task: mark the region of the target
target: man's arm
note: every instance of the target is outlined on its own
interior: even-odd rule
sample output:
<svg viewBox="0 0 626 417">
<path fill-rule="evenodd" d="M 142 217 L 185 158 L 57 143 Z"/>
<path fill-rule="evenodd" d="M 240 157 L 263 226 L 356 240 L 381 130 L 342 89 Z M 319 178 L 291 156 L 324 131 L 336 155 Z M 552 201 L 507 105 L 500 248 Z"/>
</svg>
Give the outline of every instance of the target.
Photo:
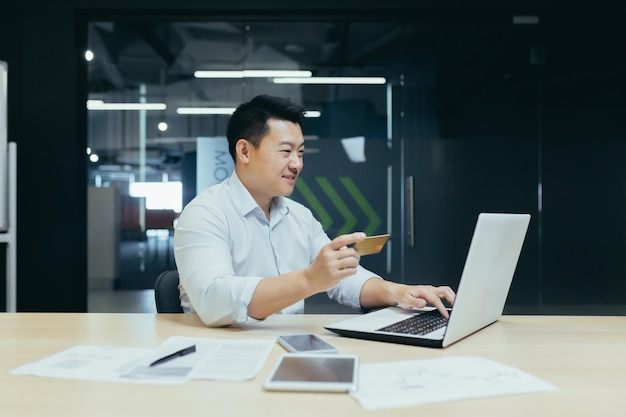
<svg viewBox="0 0 626 417">
<path fill-rule="evenodd" d="M 356 232 L 351 234 L 339 236 L 323 247 L 312 264 L 305 268 L 278 276 L 264 279 L 258 284 L 248 307 L 248 315 L 256 319 L 263 319 L 279 311 L 288 306 L 315 294 L 326 291 L 334 287 L 343 279 L 356 273 L 360 258 L 354 249 L 348 246 L 365 238 L 365 234 L 361 232 Z"/>
</svg>

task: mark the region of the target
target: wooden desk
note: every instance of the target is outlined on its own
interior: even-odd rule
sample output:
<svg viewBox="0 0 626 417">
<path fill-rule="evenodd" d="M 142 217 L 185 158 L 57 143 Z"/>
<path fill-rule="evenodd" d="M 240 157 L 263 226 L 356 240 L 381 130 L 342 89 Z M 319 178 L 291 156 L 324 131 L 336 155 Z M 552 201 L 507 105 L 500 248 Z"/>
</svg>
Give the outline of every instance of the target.
<svg viewBox="0 0 626 417">
<path fill-rule="evenodd" d="M 335 336 L 323 329 L 323 325 L 347 316 L 318 315 L 274 316 L 264 322 L 240 328 L 211 329 L 204 327 L 196 315 L 21 313 L 0 313 L 0 416 L 59 416 L 68 417 L 171 416 L 246 416 L 298 417 L 315 416 L 415 416 L 430 413 L 438 416 L 499 416 L 576 416 L 621 415 L 626 408 L 626 317 L 504 316 L 499 322 L 443 350 L 352 339 Z M 337 347 L 340 353 L 358 353 L 362 363 L 439 357 L 449 355 L 477 355 L 518 368 L 556 385 L 560 391 L 434 404 L 390 410 L 366 411 L 352 398 L 344 394 L 280 393 L 263 391 L 262 384 L 272 366 L 284 350 L 276 344 L 264 368 L 254 380 L 245 382 L 193 381 L 181 386 L 157 386 L 78 381 L 7 375 L 9 370 L 79 344 L 156 347 L 171 335 L 234 338 L 273 338 L 281 333 L 310 332 L 320 334 Z"/>
</svg>

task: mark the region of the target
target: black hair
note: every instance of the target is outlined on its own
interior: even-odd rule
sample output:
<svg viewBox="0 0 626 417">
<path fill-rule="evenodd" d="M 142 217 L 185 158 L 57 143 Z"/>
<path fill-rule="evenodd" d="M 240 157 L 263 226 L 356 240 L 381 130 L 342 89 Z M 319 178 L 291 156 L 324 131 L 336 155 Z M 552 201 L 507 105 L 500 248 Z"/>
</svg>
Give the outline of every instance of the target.
<svg viewBox="0 0 626 417">
<path fill-rule="evenodd" d="M 288 121 L 301 125 L 305 118 L 305 111 L 303 106 L 293 103 L 287 98 L 278 97 L 266 95 L 260 95 L 247 102 L 240 104 L 233 113 L 229 119 L 226 136 L 228 140 L 229 152 L 236 162 L 235 149 L 237 141 L 242 138 L 248 141 L 257 149 L 260 145 L 261 141 L 268 131 L 267 121 L 271 118 Z"/>
</svg>

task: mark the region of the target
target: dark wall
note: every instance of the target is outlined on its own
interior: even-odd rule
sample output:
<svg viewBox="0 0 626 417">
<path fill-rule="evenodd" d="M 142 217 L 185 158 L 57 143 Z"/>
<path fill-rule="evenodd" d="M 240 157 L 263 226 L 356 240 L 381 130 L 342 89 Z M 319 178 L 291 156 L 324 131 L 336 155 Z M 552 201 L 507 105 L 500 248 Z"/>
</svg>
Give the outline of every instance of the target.
<svg viewBox="0 0 626 417">
<path fill-rule="evenodd" d="M 77 67 L 74 18 L 73 11 L 66 6 L 27 2 L 3 10 L 0 28 L 0 55 L 9 65 L 8 139 L 17 143 L 18 174 L 17 179 L 17 274 L 18 310 L 35 311 L 85 311 L 87 303 L 86 290 L 86 231 L 85 142 L 77 116 Z"/>
<path fill-rule="evenodd" d="M 548 14 L 543 31 L 517 40 L 514 33 L 508 39 L 510 58 L 497 56 L 491 66 L 480 67 L 486 72 L 493 70 L 495 75 L 481 92 L 452 105 L 441 100 L 442 94 L 425 84 L 408 87 L 403 101 L 407 112 L 423 114 L 429 110 L 439 112 L 421 117 L 403 131 L 408 153 L 413 160 L 407 163 L 407 174 L 416 177 L 416 195 L 423 197 L 415 203 L 417 242 L 408 266 L 417 271 L 422 281 L 431 277 L 443 277 L 443 283 L 459 276 L 476 215 L 482 211 L 509 211 L 530 212 L 533 217 L 509 298 L 509 304 L 533 306 L 529 311 L 571 311 L 571 307 L 589 304 L 604 306 L 604 312 L 611 312 L 611 306 L 626 306 L 626 222 L 623 217 L 626 210 L 625 156 L 626 128 L 620 115 L 626 110 L 626 57 L 622 52 L 624 35 L 619 20 L 625 16 L 623 10 L 615 16 L 573 13 Z M 460 96 L 471 89 L 467 67 L 459 67 L 453 91 Z M 439 78 L 434 85 L 443 90 L 449 81 Z M 427 66 L 419 61 L 422 75 Z M 442 76 L 434 68 L 431 76 Z M 476 58 L 475 66 L 486 57 Z"/>
<path fill-rule="evenodd" d="M 82 70 L 83 24 L 90 17 L 164 12 L 194 15 L 198 12 L 235 16 L 239 14 L 272 15 L 285 13 L 310 15 L 310 7 L 292 2 L 231 1 L 227 4 L 184 0 L 176 2 L 177 11 L 172 11 L 172 1 L 117 1 L 83 0 L 50 3 L 40 0 L 25 0 L 0 13 L 0 59 L 9 62 L 9 140 L 17 142 L 18 162 L 18 311 L 87 311 L 86 190 L 86 143 L 84 74 Z M 532 196 L 536 190 L 536 165 L 544 167 L 545 206 L 542 261 L 533 259 L 535 250 L 531 243 L 526 265 L 544 265 L 540 271 L 546 283 L 545 297 L 555 302 L 611 301 L 624 303 L 624 222 L 620 219 L 625 207 L 622 181 L 624 135 L 606 132 L 571 143 L 560 128 L 562 116 L 566 125 L 588 115 L 580 106 L 586 101 L 547 105 L 542 161 L 535 157 L 535 144 L 516 140 L 504 145 L 487 138 L 484 142 L 456 140 L 454 134 L 445 140 L 416 142 L 406 148 L 421 159 L 425 151 L 437 151 L 454 170 L 444 172 L 437 183 L 430 183 L 426 176 L 420 190 L 433 193 L 419 214 L 425 220 L 422 244 L 425 258 L 437 250 L 446 251 L 446 241 L 472 230 L 476 211 L 483 208 L 532 210 Z M 355 11 L 377 18 L 384 16 L 408 16 L 402 1 L 371 2 L 335 0 L 316 2 L 315 12 L 348 15 Z M 415 2 L 409 7 L 414 14 L 447 11 L 463 12 L 453 2 Z M 597 126 L 603 126 L 602 114 L 615 114 L 615 107 L 594 108 Z M 425 175 L 438 169 L 433 159 L 424 158 L 420 174 Z M 511 10 L 533 11 L 533 2 L 517 2 L 517 6 L 509 4 Z M 434 247 L 428 245 L 428 233 L 446 236 Z M 482 2 L 473 9 L 503 8 L 499 2 Z M 609 294 L 588 285 L 598 281 L 616 291 Z M 532 286 L 523 299 L 534 301 L 540 289 Z M 477 175 L 468 178 L 462 174 L 463 163 Z M 530 241 L 538 241 L 538 229 L 532 229 Z M 533 267 L 525 267 L 526 275 L 533 279 Z M 503 193 L 501 199 L 493 199 L 493 192 Z M 542 9 L 541 2 L 534 2 L 534 9 Z M 461 204 L 461 208 L 451 209 L 453 203 Z M 509 189 L 510 184 L 518 184 L 517 189 Z M 482 187 L 483 181 L 489 181 L 489 187 Z M 619 90 L 622 104 L 624 90 Z"/>
</svg>

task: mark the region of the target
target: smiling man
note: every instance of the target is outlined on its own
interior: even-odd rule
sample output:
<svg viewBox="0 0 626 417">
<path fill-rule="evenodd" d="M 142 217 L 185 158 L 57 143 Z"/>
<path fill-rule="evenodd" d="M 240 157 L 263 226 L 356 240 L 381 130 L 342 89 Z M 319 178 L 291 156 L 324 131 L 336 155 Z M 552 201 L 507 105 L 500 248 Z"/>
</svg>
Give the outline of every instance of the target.
<svg viewBox="0 0 626 417">
<path fill-rule="evenodd" d="M 308 208 L 286 197 L 293 192 L 298 177 L 304 166 L 303 156 L 305 144 L 301 126 L 304 119 L 304 108 L 284 98 L 268 96 L 258 96 L 238 107 L 230 118 L 227 131 L 229 150 L 235 162 L 235 170 L 230 178 L 201 192 L 184 209 L 177 223 L 174 238 L 175 258 L 180 277 L 181 304 L 185 312 L 196 312 L 207 326 L 221 326 L 260 320 L 276 313 L 304 313 L 304 298 L 323 292 L 338 302 L 358 309 L 397 305 L 404 308 L 421 307 L 431 303 L 447 316 L 442 298 L 453 304 L 455 295 L 449 287 L 424 285 L 410 286 L 387 281 L 359 265 L 360 257 L 350 245 L 364 239 L 364 232 L 355 232 L 330 240 Z"/>
</svg>

